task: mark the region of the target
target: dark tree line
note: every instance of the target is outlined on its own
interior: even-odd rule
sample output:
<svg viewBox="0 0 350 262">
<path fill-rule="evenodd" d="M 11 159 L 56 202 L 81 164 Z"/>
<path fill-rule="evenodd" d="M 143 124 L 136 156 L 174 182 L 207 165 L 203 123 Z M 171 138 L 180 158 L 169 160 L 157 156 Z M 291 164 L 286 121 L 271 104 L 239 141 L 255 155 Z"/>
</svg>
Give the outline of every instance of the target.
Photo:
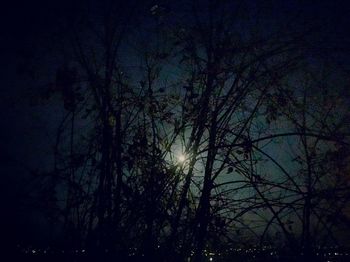
<svg viewBox="0 0 350 262">
<path fill-rule="evenodd" d="M 169 6 L 135 3 L 121 3 L 111 1 L 102 6 L 87 5 L 86 10 L 63 26 L 65 38 L 59 39 L 57 46 L 64 48 L 62 58 L 49 92 L 51 96 L 59 93 L 66 115 L 59 124 L 53 150 L 55 159 L 52 171 L 44 176 L 50 181 L 45 191 L 53 199 L 49 205 L 70 246 L 112 251 L 127 256 L 131 253 L 161 260 L 179 260 L 203 261 L 205 252 L 209 250 L 220 252 L 229 248 L 247 245 L 274 245 L 311 256 L 313 246 L 339 243 L 339 231 L 349 228 L 349 219 L 346 209 L 349 204 L 349 112 L 341 73 L 320 62 L 310 62 L 313 34 L 312 27 L 298 27 L 298 21 L 287 18 L 271 25 L 263 15 L 259 6 L 243 2 L 224 1 L 190 2 L 183 6 L 186 12 L 172 11 Z"/>
</svg>

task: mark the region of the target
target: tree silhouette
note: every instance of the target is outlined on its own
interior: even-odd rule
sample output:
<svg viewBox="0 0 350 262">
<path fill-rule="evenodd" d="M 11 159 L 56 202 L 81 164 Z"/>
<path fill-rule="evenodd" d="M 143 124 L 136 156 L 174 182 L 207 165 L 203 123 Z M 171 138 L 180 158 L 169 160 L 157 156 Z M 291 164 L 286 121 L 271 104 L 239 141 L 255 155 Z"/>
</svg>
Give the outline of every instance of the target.
<svg viewBox="0 0 350 262">
<path fill-rule="evenodd" d="M 81 32 L 78 23 L 71 22 L 65 41 L 70 44 L 63 63 L 57 70 L 53 91 L 61 94 L 66 114 L 59 126 L 54 149 L 55 161 L 51 177 L 51 189 L 59 190 L 61 214 L 58 219 L 75 247 L 87 247 L 98 252 L 107 252 L 171 261 L 204 261 L 208 250 L 222 251 L 241 242 L 279 245 L 286 246 L 295 252 L 303 251 L 309 259 L 315 245 L 320 243 L 329 236 L 336 241 L 333 229 L 338 221 L 349 221 L 343 211 L 348 203 L 349 193 L 346 175 L 348 155 L 348 134 L 346 102 L 338 103 L 336 93 L 332 96 L 326 93 L 329 88 L 317 86 L 325 83 L 317 73 L 303 86 L 299 82 L 309 80 L 309 75 L 301 73 L 308 69 L 309 29 L 296 30 L 291 21 L 267 30 L 258 24 L 265 21 L 248 5 L 210 1 L 205 4 L 194 2 L 190 4 L 190 12 L 179 19 L 167 15 L 168 9 L 155 4 L 146 16 L 142 18 L 142 9 L 135 3 L 111 3 L 102 7 L 101 20 L 96 16 L 84 16 L 77 22 L 89 26 Z M 279 236 L 284 236 L 275 241 L 267 239 L 272 235 Z"/>
</svg>

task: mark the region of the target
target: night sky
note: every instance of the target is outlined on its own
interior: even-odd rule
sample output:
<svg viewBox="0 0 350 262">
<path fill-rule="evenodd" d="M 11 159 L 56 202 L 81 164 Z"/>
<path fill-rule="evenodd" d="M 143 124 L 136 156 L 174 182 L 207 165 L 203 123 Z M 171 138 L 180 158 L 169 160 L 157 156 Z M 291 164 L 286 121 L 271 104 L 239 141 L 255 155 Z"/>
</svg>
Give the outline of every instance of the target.
<svg viewBox="0 0 350 262">
<path fill-rule="evenodd" d="M 43 243 L 48 236 L 48 230 L 45 219 L 29 196 L 34 194 L 39 182 L 33 181 L 31 171 L 48 168 L 52 163 L 51 149 L 53 133 L 62 114 L 59 109 L 63 105 L 57 102 L 41 105 L 35 100 L 35 96 L 41 89 L 47 79 L 52 80 L 55 76 L 50 76 L 50 72 L 54 72 L 57 66 L 54 58 L 50 58 L 51 39 L 60 29 L 61 21 L 67 17 L 76 17 L 80 12 L 81 1 L 56 0 L 44 1 L 14 1 L 3 3 L 0 9 L 0 77 L 1 81 L 0 94 L 0 116 L 1 120 L 0 143 L 0 165 L 1 219 L 0 226 L 2 230 L 1 236 L 17 243 L 19 239 L 24 242 Z M 346 1 L 289 1 L 261 1 L 273 6 L 273 10 L 267 7 L 266 12 L 266 23 L 277 23 L 292 13 L 298 14 L 300 26 L 307 23 L 314 24 L 317 32 L 313 40 L 318 47 L 309 57 L 314 60 L 315 65 L 327 52 L 333 52 L 334 61 L 341 67 L 349 68 L 350 62 L 350 4 Z M 145 12 L 157 2 L 151 1 L 145 2 L 144 7 L 139 9 Z M 178 11 L 181 2 L 168 4 L 170 10 Z M 26 71 L 28 64 L 32 71 Z M 256 1 L 249 1 L 253 6 Z"/>
</svg>

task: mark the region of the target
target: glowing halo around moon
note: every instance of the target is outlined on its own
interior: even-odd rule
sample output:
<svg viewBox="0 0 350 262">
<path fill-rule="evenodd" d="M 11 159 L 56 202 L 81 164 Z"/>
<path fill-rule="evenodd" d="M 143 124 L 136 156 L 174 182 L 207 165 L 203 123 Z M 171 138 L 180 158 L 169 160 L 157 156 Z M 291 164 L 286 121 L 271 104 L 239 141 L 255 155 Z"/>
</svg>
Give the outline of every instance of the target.
<svg viewBox="0 0 350 262">
<path fill-rule="evenodd" d="M 186 160 L 186 156 L 183 154 L 179 154 L 178 156 L 178 160 L 180 163 L 184 163 Z"/>
</svg>

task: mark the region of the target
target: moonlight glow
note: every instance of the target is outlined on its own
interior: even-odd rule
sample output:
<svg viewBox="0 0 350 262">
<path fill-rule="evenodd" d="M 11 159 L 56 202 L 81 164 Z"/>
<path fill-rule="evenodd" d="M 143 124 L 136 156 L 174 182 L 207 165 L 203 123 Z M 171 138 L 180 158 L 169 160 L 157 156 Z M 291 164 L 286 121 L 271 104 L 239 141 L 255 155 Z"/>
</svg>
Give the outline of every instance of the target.
<svg viewBox="0 0 350 262">
<path fill-rule="evenodd" d="M 182 154 L 181 152 L 178 156 L 178 160 L 180 163 L 184 163 L 186 160 L 186 155 Z"/>
</svg>

